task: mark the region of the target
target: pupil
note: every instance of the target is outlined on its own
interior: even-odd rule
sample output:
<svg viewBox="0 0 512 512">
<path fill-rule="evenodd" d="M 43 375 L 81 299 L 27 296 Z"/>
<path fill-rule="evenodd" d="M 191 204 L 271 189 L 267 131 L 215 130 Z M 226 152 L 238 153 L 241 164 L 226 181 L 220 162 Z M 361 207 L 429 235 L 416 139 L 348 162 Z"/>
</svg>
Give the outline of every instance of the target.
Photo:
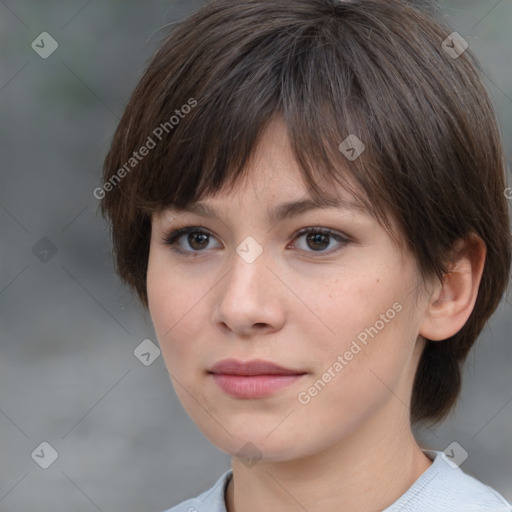
<svg viewBox="0 0 512 512">
<path fill-rule="evenodd" d="M 193 233 L 189 234 L 189 242 L 191 246 L 195 249 L 200 249 L 204 248 L 204 244 L 205 240 L 207 246 L 207 241 L 208 235 L 199 233 Z M 197 247 L 195 242 L 197 238 L 202 238 L 202 242 L 199 242 L 199 247 Z"/>
<path fill-rule="evenodd" d="M 326 239 L 329 235 L 321 233 L 310 233 L 307 237 L 310 242 L 312 238 L 314 244 L 320 243 L 321 247 L 319 248 L 324 248 L 328 246 L 328 242 L 326 245 L 325 242 Z M 323 238 L 324 242 L 322 245 L 321 239 Z"/>
</svg>

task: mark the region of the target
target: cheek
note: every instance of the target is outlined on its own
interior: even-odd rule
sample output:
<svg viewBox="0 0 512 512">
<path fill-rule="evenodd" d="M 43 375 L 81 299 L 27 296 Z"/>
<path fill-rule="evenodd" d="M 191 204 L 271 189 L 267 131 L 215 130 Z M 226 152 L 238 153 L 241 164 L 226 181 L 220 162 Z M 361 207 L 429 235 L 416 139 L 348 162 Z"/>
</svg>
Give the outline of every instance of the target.
<svg viewBox="0 0 512 512">
<path fill-rule="evenodd" d="M 206 296 L 211 287 L 205 279 L 196 279 L 184 278 L 182 273 L 172 268 L 167 268 L 164 262 L 150 258 L 148 268 L 148 274 L 147 285 L 149 310 L 168 370 L 172 374 L 192 368 L 193 364 L 197 365 L 200 361 L 201 352 L 194 340 L 201 339 L 201 334 L 208 328 L 206 324 L 208 318 L 203 310 Z"/>
<path fill-rule="evenodd" d="M 410 335 L 405 306 L 397 313 L 394 308 L 388 323 L 377 323 L 381 312 L 385 314 L 389 305 L 386 301 L 381 302 L 367 299 L 368 309 L 363 316 L 350 316 L 350 303 L 346 304 L 346 317 L 338 320 L 336 336 L 323 336 L 310 351 L 310 359 L 315 362 L 315 374 L 298 390 L 301 394 L 296 397 L 297 411 L 294 417 L 301 425 L 304 443 L 312 445 L 319 442 L 317 438 L 322 436 L 322 443 L 329 443 L 356 430 L 388 403 L 396 402 L 393 406 L 406 412 L 409 389 L 407 383 L 408 367 L 414 344 Z"/>
<path fill-rule="evenodd" d="M 413 277 L 405 271 L 399 276 L 395 270 L 381 268 L 357 275 L 348 272 L 345 279 L 334 280 L 326 289 L 314 292 L 312 287 L 309 294 L 309 303 L 315 305 L 314 310 L 321 322 L 304 322 L 305 341 L 315 339 L 314 347 L 310 346 L 311 360 L 315 361 L 315 379 L 321 378 L 320 389 L 327 380 L 330 392 L 324 394 L 324 399 L 329 401 L 328 395 L 350 408 L 372 400 L 364 397 L 374 396 L 381 391 L 386 392 L 386 385 L 393 389 L 397 386 L 411 357 L 415 342 L 415 323 L 411 290 Z"/>
<path fill-rule="evenodd" d="M 405 276 L 400 277 L 388 269 L 376 269 L 363 272 L 359 269 L 348 269 L 344 268 L 332 279 L 325 282 L 323 286 L 318 286 L 318 281 L 313 277 L 310 282 L 303 281 L 301 285 L 304 289 L 303 296 L 307 297 L 307 304 L 317 318 L 311 315 L 309 324 L 315 327 L 317 339 L 320 331 L 324 333 L 321 339 L 326 348 L 334 349 L 337 353 L 344 348 L 348 349 L 352 340 L 358 337 L 361 342 L 391 330 L 403 314 L 403 303 L 406 296 Z"/>
</svg>

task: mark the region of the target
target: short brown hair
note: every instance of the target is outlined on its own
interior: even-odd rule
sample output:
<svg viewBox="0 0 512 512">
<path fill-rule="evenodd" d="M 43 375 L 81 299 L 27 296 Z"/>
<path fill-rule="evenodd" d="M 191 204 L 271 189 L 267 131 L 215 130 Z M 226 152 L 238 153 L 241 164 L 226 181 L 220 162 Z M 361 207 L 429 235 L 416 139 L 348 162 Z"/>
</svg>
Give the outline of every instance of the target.
<svg viewBox="0 0 512 512">
<path fill-rule="evenodd" d="M 500 302 L 509 281 L 511 242 L 505 176 L 505 160 L 496 117 L 480 77 L 480 66 L 469 48 L 458 56 L 446 52 L 446 39 L 452 30 L 406 0 L 285 0 L 215 0 L 175 26 L 159 47 L 128 102 L 104 164 L 104 186 L 97 189 L 103 215 L 111 221 L 116 271 L 134 289 L 147 309 L 146 277 L 151 228 L 151 214 L 172 205 L 179 208 L 215 193 L 242 176 L 266 125 L 278 116 L 285 120 L 292 148 L 311 196 L 325 195 L 318 183 L 342 184 L 395 238 L 388 218 L 394 219 L 401 230 L 399 239 L 412 251 L 423 277 L 443 277 L 454 241 L 476 234 L 487 244 L 487 255 L 477 300 L 470 318 L 458 333 L 443 342 L 427 342 L 416 372 L 411 404 L 411 421 L 441 421 L 455 405 L 461 386 L 461 365 L 483 327 Z M 348 135 L 355 135 L 367 148 L 352 162 L 337 147 Z M 144 158 L 134 157 L 134 151 L 146 146 Z"/>
</svg>

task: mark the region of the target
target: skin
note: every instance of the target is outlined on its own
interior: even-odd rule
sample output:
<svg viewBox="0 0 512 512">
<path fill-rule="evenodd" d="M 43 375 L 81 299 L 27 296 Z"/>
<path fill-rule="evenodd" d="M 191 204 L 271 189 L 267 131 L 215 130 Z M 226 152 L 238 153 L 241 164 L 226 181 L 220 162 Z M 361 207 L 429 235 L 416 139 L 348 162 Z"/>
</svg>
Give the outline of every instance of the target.
<svg viewBox="0 0 512 512">
<path fill-rule="evenodd" d="M 147 282 L 149 308 L 163 356 L 177 394 L 187 413 L 212 443 L 232 456 L 233 477 L 225 495 L 228 512 L 296 511 L 300 509 L 349 512 L 380 511 L 394 503 L 432 464 L 411 434 L 409 405 L 414 375 L 426 339 L 444 340 L 461 329 L 473 309 L 485 257 L 485 246 L 477 240 L 471 247 L 458 243 L 453 271 L 441 282 L 433 280 L 423 284 L 412 255 L 399 249 L 374 218 L 363 212 L 333 208 L 313 210 L 276 223 L 267 221 L 266 212 L 278 203 L 303 198 L 308 195 L 292 155 L 284 125 L 277 120 L 270 124 L 261 140 L 247 178 L 228 194 L 224 192 L 204 200 L 219 211 L 220 219 L 171 210 L 153 216 Z M 242 399 L 226 395 L 206 372 L 217 361 L 231 357 L 242 360 L 259 358 L 308 373 L 298 381 L 266 398 Z M 372 326 L 397 302 L 403 307 L 335 376 L 307 404 L 299 403 L 298 394 L 310 388 L 349 349 L 353 340 L 366 328 Z M 162 241 L 169 232 L 184 225 L 201 226 L 212 234 L 202 245 L 182 235 L 180 246 L 185 253 L 179 254 Z M 329 228 L 351 239 L 346 245 L 329 236 L 321 249 L 305 236 L 292 236 L 303 227 Z M 248 264 L 235 250 L 248 235 L 254 238 L 264 250 L 254 262 Z M 242 455 L 251 456 L 250 442 L 258 449 L 251 464 Z M 350 200 L 340 188 L 336 194 Z"/>
</svg>

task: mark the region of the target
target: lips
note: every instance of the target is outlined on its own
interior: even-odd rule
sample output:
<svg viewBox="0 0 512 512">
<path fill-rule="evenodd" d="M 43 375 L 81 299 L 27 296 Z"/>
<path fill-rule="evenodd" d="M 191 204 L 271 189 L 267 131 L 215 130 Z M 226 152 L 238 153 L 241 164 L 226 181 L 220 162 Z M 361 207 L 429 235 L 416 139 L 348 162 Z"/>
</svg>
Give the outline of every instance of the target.
<svg viewBox="0 0 512 512">
<path fill-rule="evenodd" d="M 287 368 L 280 366 L 268 361 L 257 359 L 244 362 L 233 359 L 226 359 L 220 361 L 213 365 L 209 371 L 210 373 L 230 375 L 248 376 L 265 375 L 301 375 L 307 372 Z"/>
<path fill-rule="evenodd" d="M 232 359 L 225 359 L 214 364 L 208 373 L 220 389 L 226 394 L 239 399 L 259 399 L 273 395 L 282 389 L 290 386 L 302 378 L 307 372 L 286 368 L 271 362 L 257 359 L 245 362 Z"/>
</svg>

